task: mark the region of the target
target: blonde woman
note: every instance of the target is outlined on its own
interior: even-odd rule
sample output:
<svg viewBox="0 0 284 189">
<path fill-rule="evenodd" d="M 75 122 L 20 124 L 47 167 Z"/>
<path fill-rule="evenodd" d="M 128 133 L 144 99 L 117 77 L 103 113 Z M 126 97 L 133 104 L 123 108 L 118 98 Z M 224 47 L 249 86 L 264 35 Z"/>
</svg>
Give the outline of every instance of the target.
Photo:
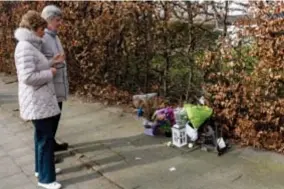
<svg viewBox="0 0 284 189">
<path fill-rule="evenodd" d="M 57 125 L 57 117 L 60 113 L 53 83 L 53 78 L 58 70 L 50 65 L 57 64 L 65 60 L 63 56 L 59 55 L 48 61 L 41 52 L 42 38 L 44 35 L 44 30 L 47 26 L 46 22 L 37 11 L 28 11 L 22 18 L 19 28 L 15 32 L 15 38 L 17 39 L 18 43 L 15 50 L 15 61 L 17 72 L 19 89 L 18 93 L 20 112 L 21 117 L 25 120 L 31 120 L 34 126 L 35 130 L 35 174 L 38 178 L 38 185 L 47 189 L 58 189 L 62 187 L 56 180 L 56 171 L 54 161 L 54 129 Z"/>
</svg>

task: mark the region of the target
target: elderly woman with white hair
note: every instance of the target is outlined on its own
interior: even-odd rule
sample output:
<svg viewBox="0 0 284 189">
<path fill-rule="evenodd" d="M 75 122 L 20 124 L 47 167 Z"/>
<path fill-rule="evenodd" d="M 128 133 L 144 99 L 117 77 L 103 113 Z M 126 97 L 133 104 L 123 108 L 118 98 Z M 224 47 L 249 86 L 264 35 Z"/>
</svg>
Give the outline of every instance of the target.
<svg viewBox="0 0 284 189">
<path fill-rule="evenodd" d="M 62 14 L 61 10 L 57 7 L 53 5 L 47 5 L 43 10 L 41 14 L 42 18 L 43 18 L 47 21 L 48 25 L 45 30 L 45 34 L 43 38 L 42 53 L 47 57 L 45 58 L 50 59 L 59 53 L 64 55 L 64 51 L 61 43 L 57 35 L 58 30 L 62 23 Z M 67 66 L 65 60 L 62 64 L 56 64 L 57 72 L 53 80 L 54 85 L 59 107 L 62 111 L 62 102 L 67 100 L 68 93 L 68 89 Z M 68 149 L 68 143 L 58 144 L 54 139 L 55 147 L 55 151 L 63 151 Z M 57 116 L 57 126 L 54 131 L 54 136 L 55 136 L 59 123 L 61 115 Z M 56 158 L 54 163 L 58 163 L 60 160 Z"/>
</svg>

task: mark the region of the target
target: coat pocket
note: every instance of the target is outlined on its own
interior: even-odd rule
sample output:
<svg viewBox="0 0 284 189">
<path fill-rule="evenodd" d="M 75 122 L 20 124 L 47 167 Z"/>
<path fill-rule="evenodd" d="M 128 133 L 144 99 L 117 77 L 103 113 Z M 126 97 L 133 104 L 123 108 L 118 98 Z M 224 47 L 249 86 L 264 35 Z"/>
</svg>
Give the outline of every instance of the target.
<svg viewBox="0 0 284 189">
<path fill-rule="evenodd" d="M 34 95 L 35 97 L 39 97 L 50 98 L 55 95 L 55 91 L 53 85 L 51 87 L 50 83 L 45 83 L 47 84 L 44 84 L 40 86 L 33 87 L 34 91 Z"/>
</svg>

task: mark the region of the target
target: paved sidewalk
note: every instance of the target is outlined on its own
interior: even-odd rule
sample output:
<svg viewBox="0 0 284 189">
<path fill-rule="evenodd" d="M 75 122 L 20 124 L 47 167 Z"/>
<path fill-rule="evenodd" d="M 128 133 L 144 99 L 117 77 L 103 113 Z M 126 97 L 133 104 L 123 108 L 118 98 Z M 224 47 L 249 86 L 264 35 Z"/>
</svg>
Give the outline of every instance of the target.
<svg viewBox="0 0 284 189">
<path fill-rule="evenodd" d="M 34 166 L 34 155 L 32 143 L 33 141 L 32 130 L 30 124 L 22 122 L 0 109 L 0 168 L 0 189 L 30 189 L 37 188 L 33 170 Z M 69 153 L 68 157 L 65 158 L 64 162 L 59 165 L 63 170 L 63 174 L 58 176 L 58 178 L 66 187 L 64 188 L 77 189 L 86 189 L 90 188 L 99 189 L 116 189 L 117 187 L 101 175 L 86 166 L 80 161 L 76 155 Z"/>
<path fill-rule="evenodd" d="M 284 156 L 267 152 L 257 152 L 248 148 L 235 150 L 219 158 L 216 154 L 199 151 L 187 152 L 167 147 L 164 143 L 169 139 L 148 137 L 142 134 L 143 130 L 140 126 L 140 121 L 135 120 L 134 116 L 123 113 L 120 109 L 112 107 L 106 107 L 96 103 L 83 103 L 73 97 L 64 106 L 63 117 L 58 133 L 58 140 L 72 144 L 70 152 L 63 152 L 58 155 L 64 157 L 64 162 L 57 166 L 64 169 L 62 174 L 58 176 L 58 180 L 67 188 L 72 189 L 198 189 L 282 189 L 284 184 Z M 30 123 L 21 121 L 18 117 L 17 92 L 17 83 L 9 82 L 1 75 L 8 85 L 0 81 L 0 189 L 31 189 L 36 188 L 36 180 L 33 175 L 33 131 Z M 171 167 L 176 169 L 170 171 Z"/>
</svg>

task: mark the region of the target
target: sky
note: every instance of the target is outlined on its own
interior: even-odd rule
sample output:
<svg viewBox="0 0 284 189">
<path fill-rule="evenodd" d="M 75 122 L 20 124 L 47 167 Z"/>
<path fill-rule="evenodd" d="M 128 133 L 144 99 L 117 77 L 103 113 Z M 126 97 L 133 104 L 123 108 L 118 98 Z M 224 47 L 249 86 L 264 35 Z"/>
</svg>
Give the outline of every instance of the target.
<svg viewBox="0 0 284 189">
<path fill-rule="evenodd" d="M 229 8 L 234 9 L 243 8 L 245 8 L 237 4 L 234 3 L 237 2 L 235 3 L 240 2 L 245 4 L 249 2 L 248 0 L 232 0 L 233 3 L 230 4 Z M 230 11 L 229 15 L 235 16 L 236 15 L 242 15 L 245 13 L 241 11 Z M 225 2 L 225 0 L 213 0 L 216 2 Z M 206 1 L 204 0 L 198 0 L 200 3 Z"/>
</svg>

